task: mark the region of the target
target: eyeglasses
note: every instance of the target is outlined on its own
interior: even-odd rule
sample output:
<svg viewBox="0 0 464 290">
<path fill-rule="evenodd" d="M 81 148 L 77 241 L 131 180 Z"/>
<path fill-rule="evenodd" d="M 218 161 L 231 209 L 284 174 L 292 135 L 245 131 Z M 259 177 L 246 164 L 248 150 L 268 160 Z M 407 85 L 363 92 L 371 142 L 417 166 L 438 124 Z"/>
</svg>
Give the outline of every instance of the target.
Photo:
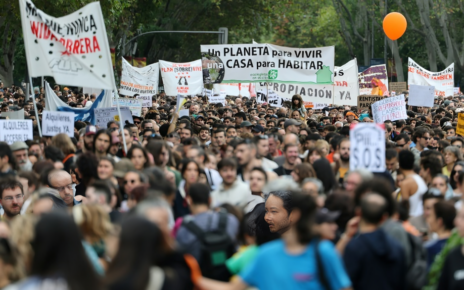
<svg viewBox="0 0 464 290">
<path fill-rule="evenodd" d="M 13 197 L 11 196 L 8 196 L 2 199 L 6 202 L 12 202 L 14 200 L 22 200 L 24 196 L 23 194 L 19 194 Z"/>
<path fill-rule="evenodd" d="M 124 185 L 129 184 L 127 183 L 134 184 L 135 184 L 136 180 L 124 180 Z"/>
<path fill-rule="evenodd" d="M 51 187 L 54 189 L 58 191 L 59 192 L 63 192 L 66 188 L 70 190 L 74 189 L 73 188 L 72 184 L 73 186 L 72 182 L 71 184 L 65 186 L 59 187 Z"/>
<path fill-rule="evenodd" d="M 134 124 L 140 124 L 142 122 L 138 121 L 134 121 Z"/>
</svg>

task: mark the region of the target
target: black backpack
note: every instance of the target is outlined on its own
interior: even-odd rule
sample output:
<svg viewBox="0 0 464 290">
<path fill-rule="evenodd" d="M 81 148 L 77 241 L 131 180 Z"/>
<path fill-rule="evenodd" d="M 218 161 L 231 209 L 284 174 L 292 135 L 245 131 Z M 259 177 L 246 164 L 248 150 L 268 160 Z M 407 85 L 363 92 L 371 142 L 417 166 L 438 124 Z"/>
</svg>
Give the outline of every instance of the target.
<svg viewBox="0 0 464 290">
<path fill-rule="evenodd" d="M 411 257 L 410 266 L 409 264 L 406 277 L 407 289 L 410 290 L 419 290 L 426 285 L 427 281 L 427 273 L 428 275 L 427 266 L 426 251 L 422 244 L 421 240 L 409 233 L 407 233 L 408 239 L 409 244 L 411 248 Z"/>
<path fill-rule="evenodd" d="M 182 226 L 196 236 L 201 243 L 201 254 L 199 263 L 203 276 L 209 278 L 221 281 L 229 281 L 231 275 L 225 264 L 226 260 L 234 254 L 236 249 L 234 243 L 227 233 L 227 213 L 223 208 L 218 212 L 219 216 L 218 228 L 210 231 L 205 231 L 195 224 L 195 222 L 191 219 L 184 219 Z M 212 215 L 209 221 L 211 225 Z"/>
</svg>

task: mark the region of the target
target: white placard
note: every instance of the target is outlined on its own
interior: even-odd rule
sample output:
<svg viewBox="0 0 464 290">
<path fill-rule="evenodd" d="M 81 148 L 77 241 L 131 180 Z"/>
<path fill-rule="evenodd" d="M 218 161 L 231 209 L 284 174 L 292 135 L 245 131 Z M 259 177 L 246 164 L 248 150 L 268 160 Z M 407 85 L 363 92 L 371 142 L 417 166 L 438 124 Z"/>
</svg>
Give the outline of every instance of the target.
<svg viewBox="0 0 464 290">
<path fill-rule="evenodd" d="M 179 110 L 179 118 L 183 116 L 189 116 L 189 109 L 183 109 Z"/>
<path fill-rule="evenodd" d="M 9 119 L 16 120 L 24 120 L 24 109 L 20 109 L 22 110 L 16 111 L 2 112 L 1 115 L 3 117 L 8 117 Z"/>
<path fill-rule="evenodd" d="M 176 63 L 160 60 L 159 62 L 165 91 L 167 96 L 182 95 L 192 95 L 201 94 L 203 90 L 203 76 L 201 64 L 201 60 L 198 60 L 186 63 Z"/>
<path fill-rule="evenodd" d="M 256 91 L 256 100 L 257 104 L 261 104 L 266 103 L 268 102 L 267 95 L 265 90 L 258 90 L 260 91 Z"/>
<path fill-rule="evenodd" d="M 409 92 L 408 105 L 412 106 L 429 107 L 433 107 L 434 105 L 435 88 L 432 86 L 410 85 L 409 88 Z"/>
<path fill-rule="evenodd" d="M 208 98 L 209 103 L 211 104 L 215 104 L 220 103 L 224 104 L 226 100 L 224 94 L 219 94 L 221 95 L 213 95 L 209 97 Z"/>
<path fill-rule="evenodd" d="M 293 48 L 280 46 L 269 44 L 224 44 L 222 45 L 201 45 L 201 49 L 203 73 L 203 81 L 205 84 L 218 83 L 239 83 L 262 82 L 301 83 L 310 84 L 333 84 L 333 79 L 335 52 L 334 46 L 313 48 Z"/>
<path fill-rule="evenodd" d="M 32 120 L 28 119 L 29 120 L 0 120 L 0 141 L 5 142 L 11 145 L 12 144 L 17 141 L 33 140 L 33 125 Z"/>
<path fill-rule="evenodd" d="M 136 99 L 142 100 L 142 108 L 146 107 L 151 108 L 153 106 L 152 97 L 153 96 L 150 95 L 146 96 L 137 96 Z"/>
<path fill-rule="evenodd" d="M 385 129 L 384 124 L 362 123 L 351 125 L 350 130 L 350 170 L 362 168 L 366 169 L 372 172 L 383 172 L 386 170 L 385 153 Z"/>
<path fill-rule="evenodd" d="M 99 127 L 101 129 L 106 129 L 107 127 L 107 123 L 110 121 L 115 121 L 119 122 L 120 118 L 118 111 L 116 107 L 112 107 L 110 108 L 103 108 L 95 109 L 95 118 L 96 122 L 95 125 Z M 133 120 L 131 110 L 127 107 L 120 107 L 122 122 L 125 126 L 125 122 L 128 121 L 129 123 L 133 123 Z"/>
<path fill-rule="evenodd" d="M 122 57 L 122 67 L 120 87 L 120 93 L 123 95 L 134 96 L 135 94 L 144 95 L 153 95 L 157 93 L 158 84 L 159 80 L 159 64 L 155 63 L 141 68 L 134 67 Z"/>
<path fill-rule="evenodd" d="M 131 99 L 119 98 L 119 106 L 122 107 L 128 107 L 133 115 L 136 116 L 141 116 L 142 102 L 142 100 L 138 99 Z M 116 100 L 113 100 L 113 104 L 112 107 L 116 107 L 117 105 Z"/>
<path fill-rule="evenodd" d="M 387 120 L 393 121 L 402 119 L 406 119 L 408 118 L 406 110 L 406 105 L 404 95 L 401 95 L 393 97 L 385 98 L 372 104 L 372 110 L 375 123 L 380 124 Z"/>
<path fill-rule="evenodd" d="M 431 86 L 435 87 L 435 96 L 441 96 L 445 97 L 449 96 L 453 96 L 454 92 L 454 63 L 448 66 L 445 70 L 438 72 L 432 72 L 425 69 L 418 64 L 412 59 L 408 57 L 408 85 L 414 85 Z"/>
<path fill-rule="evenodd" d="M 45 136 L 54 136 L 61 133 L 65 133 L 70 137 L 74 137 L 74 120 L 75 114 L 72 112 L 47 111 L 46 111 L 43 111 L 42 120 L 42 134 Z"/>
<path fill-rule="evenodd" d="M 282 107 L 283 103 L 284 100 L 275 92 L 273 91 L 269 91 L 268 96 L 268 103 L 273 107 Z"/>
<path fill-rule="evenodd" d="M 460 87 L 454 87 L 454 92 L 455 96 L 456 94 L 460 94 Z"/>
</svg>

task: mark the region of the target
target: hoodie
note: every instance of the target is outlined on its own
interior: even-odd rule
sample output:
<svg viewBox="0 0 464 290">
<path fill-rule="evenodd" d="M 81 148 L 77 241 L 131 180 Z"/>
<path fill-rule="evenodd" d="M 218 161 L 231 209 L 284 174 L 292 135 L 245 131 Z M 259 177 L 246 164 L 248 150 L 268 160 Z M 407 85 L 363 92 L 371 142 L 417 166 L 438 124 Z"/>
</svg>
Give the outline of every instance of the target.
<svg viewBox="0 0 464 290">
<path fill-rule="evenodd" d="M 377 229 L 376 231 L 368 233 L 364 233 L 352 239 L 348 244 L 344 252 L 344 263 L 353 285 L 353 289 L 360 290 L 369 290 L 373 289 L 380 290 L 399 290 L 406 289 L 406 274 L 407 272 L 404 252 L 401 245 L 387 234 L 381 229 Z"/>
</svg>

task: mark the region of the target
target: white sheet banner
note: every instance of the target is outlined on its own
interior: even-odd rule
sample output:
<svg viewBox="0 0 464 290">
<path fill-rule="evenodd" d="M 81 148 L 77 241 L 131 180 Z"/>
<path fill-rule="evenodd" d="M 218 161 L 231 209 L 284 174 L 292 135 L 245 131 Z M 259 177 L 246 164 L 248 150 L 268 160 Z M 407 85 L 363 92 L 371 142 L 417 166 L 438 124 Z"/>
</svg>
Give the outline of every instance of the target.
<svg viewBox="0 0 464 290">
<path fill-rule="evenodd" d="M 219 84 L 214 84 L 213 87 L 214 92 L 217 93 L 222 92 L 222 91 L 226 93 L 226 95 L 233 96 L 250 97 L 250 83 L 223 83 Z"/>
<path fill-rule="evenodd" d="M 185 63 L 175 63 L 161 60 L 159 61 L 165 92 L 168 96 L 183 95 L 191 95 L 202 94 L 203 86 L 202 70 L 201 65 L 201 60 Z"/>
<path fill-rule="evenodd" d="M 74 116 L 75 116 L 74 112 L 45 111 L 43 111 L 42 120 L 42 134 L 45 136 L 54 136 L 61 133 L 65 133 L 70 137 L 74 137 Z"/>
<path fill-rule="evenodd" d="M 156 95 L 159 81 L 159 64 L 155 63 L 141 68 L 134 67 L 122 57 L 122 67 L 120 87 L 119 94 L 130 96 L 134 96 L 135 94 L 144 95 Z"/>
<path fill-rule="evenodd" d="M 24 141 L 33 139 L 33 127 L 32 120 L 28 119 L 29 120 L 0 120 L 0 142 L 5 142 L 11 145 L 12 144 L 17 141 Z"/>
<path fill-rule="evenodd" d="M 408 85 L 412 85 L 431 86 L 435 87 L 435 96 L 443 96 L 445 97 L 454 95 L 454 63 L 449 66 L 444 70 L 440 72 L 432 72 L 425 69 L 419 65 L 412 59 L 408 57 Z"/>
<path fill-rule="evenodd" d="M 335 67 L 334 88 L 334 93 L 333 104 L 338 105 L 342 105 L 357 106 L 357 97 L 359 93 L 358 72 L 357 59 L 353 59 L 344 65 L 340 67 Z"/>
<path fill-rule="evenodd" d="M 115 88 L 113 69 L 104 20 L 99 2 L 93 2 L 70 14 L 59 18 L 52 17 L 40 10 L 29 0 L 19 0 L 22 26 L 28 69 L 30 77 L 53 76 L 57 83 L 75 86 L 85 86 L 90 88 L 111 89 Z"/>
<path fill-rule="evenodd" d="M 402 119 L 406 119 L 408 118 L 406 110 L 406 106 L 405 99 L 404 95 L 397 96 L 385 98 L 372 104 L 372 109 L 374 121 L 375 123 L 380 124 L 387 120 L 393 121 Z"/>
<path fill-rule="evenodd" d="M 388 96 L 390 95 L 388 87 L 388 76 L 386 67 L 386 64 L 372 66 L 362 72 L 358 74 L 359 88 L 359 95 L 373 95 Z"/>
<path fill-rule="evenodd" d="M 201 45 L 202 62 L 203 72 L 203 81 L 205 84 L 220 83 L 276 82 L 285 83 L 316 84 L 333 84 L 333 80 L 335 49 L 334 46 L 314 48 L 295 48 L 285 47 L 269 44 L 226 44 L 222 45 Z"/>
</svg>

